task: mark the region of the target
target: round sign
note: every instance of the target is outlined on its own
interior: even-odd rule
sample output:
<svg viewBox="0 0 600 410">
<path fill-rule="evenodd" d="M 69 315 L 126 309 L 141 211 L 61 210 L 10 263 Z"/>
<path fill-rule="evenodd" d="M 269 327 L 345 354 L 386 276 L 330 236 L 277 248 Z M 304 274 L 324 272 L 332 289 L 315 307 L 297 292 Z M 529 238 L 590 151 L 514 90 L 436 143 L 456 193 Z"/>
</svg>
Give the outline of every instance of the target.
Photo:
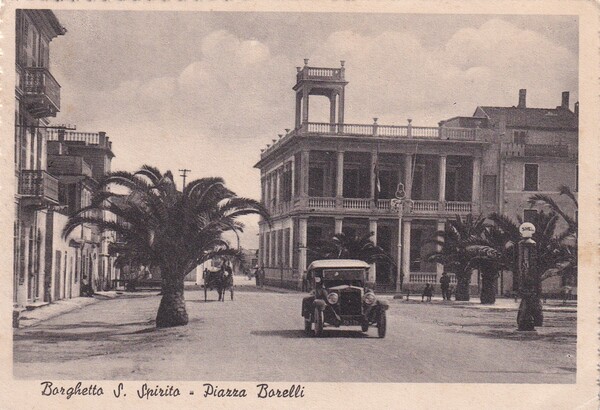
<svg viewBox="0 0 600 410">
<path fill-rule="evenodd" d="M 519 228 L 519 231 L 522 237 L 527 238 L 528 238 L 532 237 L 536 230 L 535 225 L 529 222 L 524 222 L 526 223 L 521 224 Z"/>
</svg>

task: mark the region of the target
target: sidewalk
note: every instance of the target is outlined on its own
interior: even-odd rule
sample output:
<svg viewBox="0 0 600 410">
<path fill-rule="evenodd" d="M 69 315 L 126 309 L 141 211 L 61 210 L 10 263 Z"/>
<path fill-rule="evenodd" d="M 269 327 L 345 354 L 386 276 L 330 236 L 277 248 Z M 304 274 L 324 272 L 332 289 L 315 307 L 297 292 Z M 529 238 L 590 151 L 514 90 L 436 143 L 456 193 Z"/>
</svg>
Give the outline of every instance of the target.
<svg viewBox="0 0 600 410">
<path fill-rule="evenodd" d="M 520 303 L 520 299 L 515 302 L 515 299 L 511 298 L 496 298 L 495 304 L 491 305 L 484 305 L 480 303 L 479 297 L 471 297 L 470 301 L 444 301 L 440 296 L 434 296 L 431 302 L 421 302 L 421 295 L 415 294 L 410 296 L 410 300 L 406 300 L 406 295 L 402 295 L 402 299 L 392 299 L 393 302 L 402 303 L 409 303 L 438 304 L 445 305 L 452 307 L 468 308 L 494 310 L 502 310 L 517 311 Z M 569 313 L 577 313 L 577 301 L 569 301 L 564 305 L 561 300 L 549 300 L 545 303 L 542 303 L 543 311 L 549 311 Z"/>
<path fill-rule="evenodd" d="M 41 322 L 77 309 L 80 309 L 101 300 L 118 298 L 121 292 L 117 293 L 116 291 L 109 291 L 107 292 L 98 292 L 92 297 L 79 297 L 71 299 L 62 299 L 49 304 L 46 304 L 35 309 L 31 310 L 24 309 L 20 311 L 19 322 L 19 328 L 24 328 L 34 326 Z"/>
</svg>

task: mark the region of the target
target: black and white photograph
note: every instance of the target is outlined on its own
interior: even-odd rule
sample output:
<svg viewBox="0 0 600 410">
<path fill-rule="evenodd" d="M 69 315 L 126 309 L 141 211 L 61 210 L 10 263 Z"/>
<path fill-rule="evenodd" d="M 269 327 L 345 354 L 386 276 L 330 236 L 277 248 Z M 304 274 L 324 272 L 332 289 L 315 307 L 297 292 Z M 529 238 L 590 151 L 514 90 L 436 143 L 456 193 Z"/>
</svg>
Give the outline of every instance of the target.
<svg viewBox="0 0 600 410">
<path fill-rule="evenodd" d="M 397 3 L 332 2 L 250 3 L 225 1 L 192 4 L 156 2 L 89 3 L 11 2 L 2 19 L 4 55 L 1 68 L 15 79 L 3 81 L 3 164 L 5 307 L 8 380 L 23 390 L 27 406 L 11 400 L 9 408 L 89 407 L 176 408 L 318 408 L 473 408 L 597 408 L 597 352 L 598 234 L 597 95 L 597 52 L 597 11 L 589 4 L 562 1 L 574 9 L 476 8 L 476 2 L 454 2 L 455 9 Z"/>
</svg>

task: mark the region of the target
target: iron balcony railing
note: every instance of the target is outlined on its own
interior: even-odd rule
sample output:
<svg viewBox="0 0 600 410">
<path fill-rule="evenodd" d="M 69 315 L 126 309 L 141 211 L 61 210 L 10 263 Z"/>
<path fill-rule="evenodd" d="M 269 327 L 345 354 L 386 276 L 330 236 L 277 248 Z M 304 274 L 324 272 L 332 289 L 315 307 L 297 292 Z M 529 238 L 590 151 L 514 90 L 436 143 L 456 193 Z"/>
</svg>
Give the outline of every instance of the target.
<svg viewBox="0 0 600 410">
<path fill-rule="evenodd" d="M 58 203 L 59 194 L 58 181 L 55 177 L 42 170 L 22 170 L 20 176 L 18 190 L 19 194 L 25 197 L 34 197 Z"/>
<path fill-rule="evenodd" d="M 60 85 L 47 69 L 43 67 L 26 67 L 22 72 L 21 86 L 25 97 L 30 99 L 37 106 L 33 109 L 41 115 L 53 116 L 60 110 Z"/>
</svg>

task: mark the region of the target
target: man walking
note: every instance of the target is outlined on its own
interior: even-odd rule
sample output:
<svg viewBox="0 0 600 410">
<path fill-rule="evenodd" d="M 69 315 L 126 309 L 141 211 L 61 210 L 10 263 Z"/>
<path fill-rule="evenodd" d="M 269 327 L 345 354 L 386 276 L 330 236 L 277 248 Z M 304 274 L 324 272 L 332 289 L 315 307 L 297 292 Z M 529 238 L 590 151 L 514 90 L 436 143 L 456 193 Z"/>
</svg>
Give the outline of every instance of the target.
<svg viewBox="0 0 600 410">
<path fill-rule="evenodd" d="M 450 300 L 450 294 L 449 290 L 450 284 L 450 277 L 445 273 L 447 272 L 443 272 L 441 277 L 440 280 L 441 290 L 443 298 L 443 300 Z"/>
</svg>

